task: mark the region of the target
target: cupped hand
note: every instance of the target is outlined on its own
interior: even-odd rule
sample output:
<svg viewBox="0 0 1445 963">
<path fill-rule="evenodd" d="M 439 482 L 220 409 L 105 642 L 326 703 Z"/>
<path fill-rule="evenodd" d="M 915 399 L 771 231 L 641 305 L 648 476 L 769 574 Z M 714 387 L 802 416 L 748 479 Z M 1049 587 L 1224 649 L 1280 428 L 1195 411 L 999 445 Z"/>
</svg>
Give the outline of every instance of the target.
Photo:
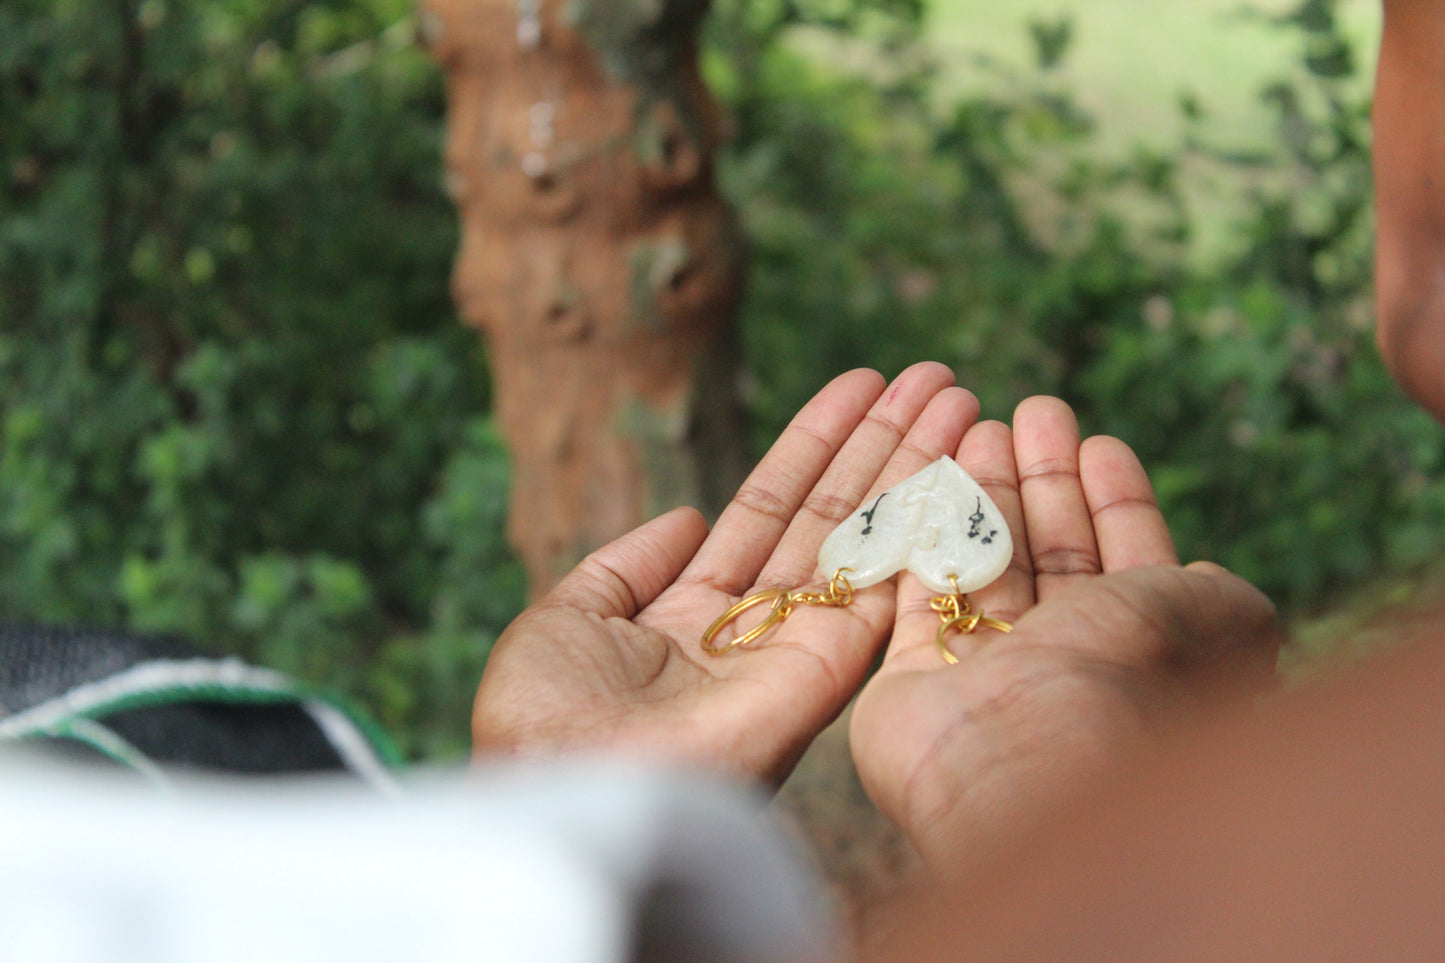
<svg viewBox="0 0 1445 963">
<path fill-rule="evenodd" d="M 852 604 L 837 608 L 802 606 L 764 638 L 718 657 L 703 652 L 700 638 L 710 623 L 739 599 L 762 588 L 822 587 L 816 568 L 817 549 L 831 529 L 868 497 L 911 474 L 911 466 L 953 452 L 978 415 L 978 403 L 942 365 L 927 363 L 908 368 L 890 387 L 873 371 L 854 371 L 835 380 L 803 408 L 756 468 L 709 534 L 701 516 L 688 508 L 670 512 L 595 552 L 503 633 L 489 660 L 475 703 L 472 729 L 476 754 L 547 755 L 599 748 L 709 768 L 777 784 L 785 777 L 813 737 L 837 715 L 858 689 L 893 625 L 895 593 L 891 585 L 858 592 Z M 718 642 L 726 642 L 737 627 L 728 627 Z"/>
<path fill-rule="evenodd" d="M 1073 412 L 1056 398 L 1033 398 L 1019 406 L 1012 430 L 996 421 L 977 424 L 967 433 L 955 457 L 986 489 L 1008 521 L 1014 538 L 1014 559 L 1003 577 L 969 597 L 973 609 L 1015 624 L 1009 635 L 983 627 L 972 634 L 945 637 L 959 664 L 947 665 L 935 646 L 940 617 L 929 605 L 931 593 L 906 573 L 899 581 L 894 632 L 881 666 L 859 695 L 849 728 L 855 761 L 863 785 L 880 809 L 898 823 L 931 868 L 945 875 L 973 870 L 1006 852 L 1045 818 L 1080 795 L 1124 756 L 1130 743 L 1190 715 L 1190 707 L 1224 689 L 1259 687 L 1272 677 L 1279 638 L 1272 605 L 1247 583 L 1210 564 L 1181 567 L 1146 474 L 1129 447 L 1110 437 L 1081 440 Z"/>
</svg>

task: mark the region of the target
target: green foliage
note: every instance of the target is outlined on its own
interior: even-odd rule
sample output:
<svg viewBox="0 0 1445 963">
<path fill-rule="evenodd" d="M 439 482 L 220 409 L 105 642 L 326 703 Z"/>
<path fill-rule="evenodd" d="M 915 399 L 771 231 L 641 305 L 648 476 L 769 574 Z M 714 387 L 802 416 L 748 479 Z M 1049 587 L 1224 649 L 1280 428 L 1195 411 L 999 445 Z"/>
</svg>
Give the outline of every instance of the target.
<svg viewBox="0 0 1445 963">
<path fill-rule="evenodd" d="M 755 18 L 768 4 L 738 0 L 720 5 L 713 73 L 738 119 L 737 145 L 725 169 L 726 185 L 743 212 L 755 248 L 744 322 L 763 441 L 819 385 L 843 367 L 869 364 L 890 373 L 921 357 L 949 362 L 995 418 L 1030 393 L 1058 393 L 1075 405 L 1087 430 L 1116 434 L 1134 445 L 1151 471 L 1183 553 L 1228 564 L 1296 611 L 1322 605 L 1335 589 L 1374 574 L 1417 566 L 1440 553 L 1445 535 L 1445 450 L 1438 427 L 1399 395 L 1377 359 L 1372 341 L 1367 97 L 1361 94 L 1350 44 L 1337 27 L 1332 0 L 1308 0 L 1275 23 L 1298 36 L 1300 55 L 1261 95 L 1277 116 L 1277 151 L 1245 158 L 1210 149 L 1197 126 L 1209 105 L 1192 96 L 1180 104 L 1190 134 L 1177 152 L 1108 157 L 1096 147 L 1097 126 L 1050 71 L 1068 54 L 1069 21 L 1033 24 L 1038 70 L 1016 75 L 981 59 L 996 83 L 940 110 L 916 12 L 855 0 L 855 16 L 892 17 L 870 43 L 795 5 L 791 21 Z M 1206 176 L 1244 185 L 1250 193 L 1232 227 L 1233 247 L 1213 263 L 1202 263 L 1190 246 L 1205 219 L 1221 216 L 1188 200 L 1184 179 Z"/>
<path fill-rule="evenodd" d="M 392 0 L 317 3 L 235 0 L 208 4 L 19 0 L 0 11 L 0 469 L 0 607 L 10 617 L 112 624 L 187 635 L 349 693 L 405 738 L 412 754 L 444 755 L 464 748 L 467 708 L 485 652 L 521 600 L 520 576 L 501 543 L 506 464 L 487 417 L 487 382 L 475 336 L 456 323 L 445 284 L 456 239 L 452 209 L 438 186 L 443 99 L 436 70 L 410 42 L 409 4 Z"/>
</svg>

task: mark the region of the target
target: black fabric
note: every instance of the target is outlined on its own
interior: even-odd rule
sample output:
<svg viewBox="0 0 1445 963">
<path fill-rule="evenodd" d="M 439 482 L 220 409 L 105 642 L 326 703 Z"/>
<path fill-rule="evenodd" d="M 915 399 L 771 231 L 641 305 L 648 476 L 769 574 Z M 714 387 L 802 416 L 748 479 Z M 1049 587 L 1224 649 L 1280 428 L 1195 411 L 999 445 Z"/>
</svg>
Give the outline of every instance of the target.
<svg viewBox="0 0 1445 963">
<path fill-rule="evenodd" d="M 0 715 L 12 714 L 56 697 L 72 688 L 107 677 L 139 663 L 156 659 L 179 659 L 203 657 L 209 655 L 192 644 L 173 638 L 146 636 L 104 629 L 78 628 L 0 623 Z"/>
<path fill-rule="evenodd" d="M 164 696 L 164 703 L 112 710 L 95 720 L 121 737 L 155 763 L 210 771 L 252 774 L 318 773 L 347 770 L 344 762 L 310 715 L 296 702 L 233 702 L 180 692 Z M 96 629 L 0 624 L 0 719 L 56 698 L 79 686 L 105 679 L 139 664 L 153 661 L 216 658 L 191 644 L 175 639 Z M 55 752 L 74 758 L 96 755 L 66 739 L 49 740 Z"/>
<path fill-rule="evenodd" d="M 320 772 L 343 769 L 344 763 L 311 718 L 298 704 L 222 704 L 195 701 L 170 705 L 130 709 L 106 715 L 104 724 L 157 763 L 247 774 Z"/>
</svg>

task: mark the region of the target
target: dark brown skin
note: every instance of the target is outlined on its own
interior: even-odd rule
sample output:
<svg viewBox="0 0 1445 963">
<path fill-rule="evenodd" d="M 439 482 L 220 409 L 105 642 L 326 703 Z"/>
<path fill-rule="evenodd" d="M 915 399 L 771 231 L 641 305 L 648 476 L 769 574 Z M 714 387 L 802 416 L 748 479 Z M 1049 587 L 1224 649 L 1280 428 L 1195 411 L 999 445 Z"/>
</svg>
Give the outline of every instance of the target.
<svg viewBox="0 0 1445 963">
<path fill-rule="evenodd" d="M 967 960 L 1056 961 L 1386 960 L 1405 963 L 1445 960 L 1445 928 L 1439 924 L 1445 901 L 1445 711 L 1445 646 L 1435 637 L 1320 687 L 1282 697 L 1258 711 L 1232 710 L 1137 757 L 1133 771 L 1010 853 L 1008 861 L 949 886 L 920 887 L 870 939 L 862 960 L 894 963 Z"/>
<path fill-rule="evenodd" d="M 1400 385 L 1440 420 L 1445 422 L 1445 5 L 1435 0 L 1387 0 L 1384 5 L 1384 25 L 1373 112 L 1377 220 L 1378 228 L 1376 265 L 1378 337 L 1386 362 Z"/>
</svg>

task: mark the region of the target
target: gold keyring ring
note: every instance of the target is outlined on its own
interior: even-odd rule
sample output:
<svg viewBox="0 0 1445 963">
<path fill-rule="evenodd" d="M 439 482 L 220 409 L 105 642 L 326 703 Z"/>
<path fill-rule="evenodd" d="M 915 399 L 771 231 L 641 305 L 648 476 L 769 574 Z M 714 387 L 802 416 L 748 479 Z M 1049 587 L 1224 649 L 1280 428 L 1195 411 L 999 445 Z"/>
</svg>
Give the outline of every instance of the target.
<svg viewBox="0 0 1445 963">
<path fill-rule="evenodd" d="M 945 638 L 951 629 L 958 627 L 960 634 L 967 635 L 974 633 L 980 625 L 1006 633 L 1011 632 L 1013 627 L 1009 622 L 982 614 L 965 611 L 961 614 L 945 620 L 940 625 L 935 637 L 935 643 L 943 660 L 949 665 L 958 664 L 960 660 L 946 647 Z"/>
<path fill-rule="evenodd" d="M 1013 625 L 1007 621 L 980 614 L 979 617 L 979 624 L 996 630 L 1005 633 L 1010 633 L 1013 629 Z"/>
<path fill-rule="evenodd" d="M 701 640 L 702 650 L 711 655 L 720 655 L 736 647 L 748 644 L 785 619 L 791 611 L 790 590 L 782 589 L 767 589 L 746 597 L 736 603 L 715 620 L 704 633 Z M 772 610 L 758 625 L 723 645 L 713 645 L 715 638 L 724 628 L 752 608 L 767 603 L 772 603 Z"/>
</svg>

